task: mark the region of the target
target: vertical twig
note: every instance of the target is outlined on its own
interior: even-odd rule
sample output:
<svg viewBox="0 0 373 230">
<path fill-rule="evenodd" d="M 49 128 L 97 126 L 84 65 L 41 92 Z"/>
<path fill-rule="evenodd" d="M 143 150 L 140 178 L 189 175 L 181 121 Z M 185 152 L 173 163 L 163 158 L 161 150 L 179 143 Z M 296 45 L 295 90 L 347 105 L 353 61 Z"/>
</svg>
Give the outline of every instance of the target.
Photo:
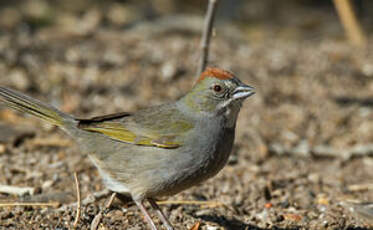
<svg viewBox="0 0 373 230">
<path fill-rule="evenodd" d="M 367 40 L 365 35 L 357 19 L 352 5 L 350 0 L 333 0 L 336 9 L 342 24 L 346 32 L 348 38 L 352 44 L 361 47 L 365 46 Z"/>
<path fill-rule="evenodd" d="M 78 173 L 74 172 L 74 176 L 76 188 L 77 200 L 77 210 L 75 219 L 73 225 L 74 228 L 76 228 L 78 224 L 79 218 L 80 220 L 81 210 L 81 196 L 79 180 L 78 179 L 77 174 Z"/>
<path fill-rule="evenodd" d="M 199 77 L 206 67 L 208 60 L 209 52 L 209 48 L 211 37 L 213 26 L 215 16 L 217 7 L 217 4 L 218 0 L 209 0 L 207 12 L 205 18 L 203 31 L 201 43 L 201 49 L 202 51 L 200 60 L 197 73 L 197 77 L 198 75 Z"/>
</svg>

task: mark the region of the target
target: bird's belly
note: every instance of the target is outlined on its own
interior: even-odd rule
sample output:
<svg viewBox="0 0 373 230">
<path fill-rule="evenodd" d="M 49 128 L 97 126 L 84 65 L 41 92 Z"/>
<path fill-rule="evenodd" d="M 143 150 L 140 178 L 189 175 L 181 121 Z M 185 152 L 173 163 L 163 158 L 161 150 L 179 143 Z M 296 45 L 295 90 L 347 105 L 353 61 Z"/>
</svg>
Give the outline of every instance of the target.
<svg viewBox="0 0 373 230">
<path fill-rule="evenodd" d="M 104 170 L 101 165 L 102 164 L 97 158 L 92 155 L 89 155 L 90 159 L 94 165 L 95 165 L 98 170 L 100 175 L 102 178 L 103 182 L 108 189 L 114 192 L 116 192 L 122 194 L 129 194 L 132 192 L 131 191 L 125 183 L 121 182 L 113 177 L 112 175 Z"/>
<path fill-rule="evenodd" d="M 223 132 L 226 135 L 220 137 L 218 142 L 213 143 L 206 140 L 200 141 L 198 146 L 188 144 L 177 149 L 164 149 L 135 146 L 114 142 L 110 149 L 96 149 L 96 154 L 90 154 L 90 158 L 99 170 L 99 172 L 107 188 L 115 192 L 122 193 L 129 193 L 133 197 L 152 197 L 175 194 L 202 182 L 215 175 L 223 168 L 230 154 L 232 148 L 234 136 L 234 129 Z M 108 154 L 97 153 L 101 151 Z"/>
</svg>

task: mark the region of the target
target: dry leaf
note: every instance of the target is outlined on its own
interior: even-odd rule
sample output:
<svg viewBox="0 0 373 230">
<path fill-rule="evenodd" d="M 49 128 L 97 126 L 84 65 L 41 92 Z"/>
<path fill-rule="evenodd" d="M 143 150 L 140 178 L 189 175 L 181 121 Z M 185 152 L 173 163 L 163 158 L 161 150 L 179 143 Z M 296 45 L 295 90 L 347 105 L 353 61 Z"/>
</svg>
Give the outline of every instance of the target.
<svg viewBox="0 0 373 230">
<path fill-rule="evenodd" d="M 289 220 L 292 221 L 297 222 L 301 221 L 303 217 L 297 214 L 289 213 L 285 213 L 287 214 L 283 214 L 283 216 L 285 220 Z"/>
<path fill-rule="evenodd" d="M 200 224 L 200 222 L 196 222 L 192 228 L 189 230 L 199 230 Z"/>
</svg>

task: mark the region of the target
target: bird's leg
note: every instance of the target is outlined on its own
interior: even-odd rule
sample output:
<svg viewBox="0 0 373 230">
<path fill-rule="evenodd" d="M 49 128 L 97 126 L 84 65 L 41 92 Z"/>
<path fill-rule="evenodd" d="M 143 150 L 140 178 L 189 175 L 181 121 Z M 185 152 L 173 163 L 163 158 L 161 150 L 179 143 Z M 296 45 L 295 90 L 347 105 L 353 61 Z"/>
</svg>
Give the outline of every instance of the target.
<svg viewBox="0 0 373 230">
<path fill-rule="evenodd" d="M 154 223 L 146 209 L 143 204 L 143 201 L 145 200 L 134 200 L 136 204 L 141 211 L 145 217 L 145 219 L 149 225 L 152 230 L 157 230 L 157 229 Z"/>
<path fill-rule="evenodd" d="M 148 200 L 151 205 L 153 209 L 155 209 L 157 214 L 167 229 L 167 230 L 171 230 L 175 229 L 173 227 L 163 213 L 160 208 L 157 204 L 154 199 L 150 198 L 148 198 Z"/>
</svg>

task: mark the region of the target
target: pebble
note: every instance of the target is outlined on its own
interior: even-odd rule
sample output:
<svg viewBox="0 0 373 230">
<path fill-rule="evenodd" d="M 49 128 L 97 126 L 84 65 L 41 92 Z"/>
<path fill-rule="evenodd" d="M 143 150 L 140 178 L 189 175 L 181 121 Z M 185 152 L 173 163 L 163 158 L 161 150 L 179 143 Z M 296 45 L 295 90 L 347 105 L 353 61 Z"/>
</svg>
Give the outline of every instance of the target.
<svg viewBox="0 0 373 230">
<path fill-rule="evenodd" d="M 211 213 L 212 211 L 208 209 L 204 209 L 197 211 L 195 214 L 197 217 L 207 215 Z"/>
<path fill-rule="evenodd" d="M 52 180 L 48 180 L 46 181 L 42 184 L 42 188 L 43 190 L 49 188 L 53 185 L 54 181 Z"/>
<path fill-rule="evenodd" d="M 220 228 L 216 226 L 211 226 L 207 225 L 206 228 L 206 230 L 216 230 Z"/>
<path fill-rule="evenodd" d="M 4 144 L 0 144 L 0 154 L 3 154 L 6 150 L 6 148 Z"/>
<path fill-rule="evenodd" d="M 170 62 L 166 62 L 162 67 L 161 70 L 161 74 L 162 80 L 167 81 L 169 81 L 173 79 L 176 75 L 177 70 L 176 65 Z"/>
</svg>

